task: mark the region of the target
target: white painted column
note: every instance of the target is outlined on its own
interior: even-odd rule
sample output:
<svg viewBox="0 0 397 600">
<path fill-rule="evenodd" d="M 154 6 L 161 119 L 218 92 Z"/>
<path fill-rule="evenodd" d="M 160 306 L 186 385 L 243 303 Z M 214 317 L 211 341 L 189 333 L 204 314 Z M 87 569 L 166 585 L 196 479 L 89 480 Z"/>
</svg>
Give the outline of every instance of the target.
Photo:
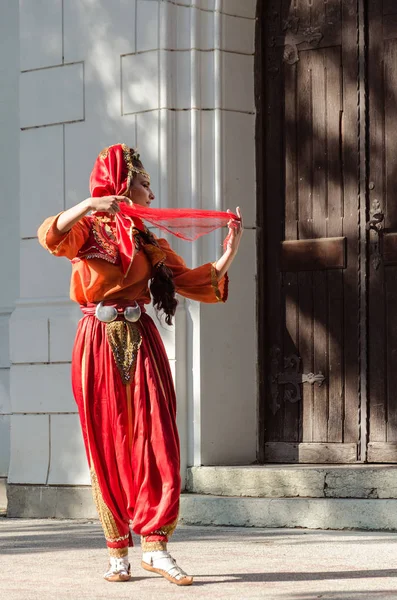
<svg viewBox="0 0 397 600">
<path fill-rule="evenodd" d="M 19 244 L 18 237 L 19 199 L 19 123 L 18 100 L 19 43 L 18 2 L 1 2 L 0 7 L 0 78 L 1 82 L 0 99 L 0 129 L 1 133 L 0 156 L 0 288 L 0 478 L 7 477 L 9 467 L 10 447 L 10 429 L 11 407 L 9 388 L 10 361 L 9 354 L 9 319 L 19 292 Z"/>
<path fill-rule="evenodd" d="M 239 254 L 231 270 L 230 295 L 226 305 L 197 305 L 190 303 L 192 360 L 189 462 L 194 465 L 243 464 L 256 460 L 257 432 L 257 382 L 256 283 L 256 200 L 255 165 L 254 60 L 255 1 L 222 0 L 196 2 L 202 29 L 194 38 L 201 41 L 200 82 L 201 98 L 198 107 L 200 126 L 198 135 L 200 150 L 200 207 L 232 210 L 239 205 L 244 213 L 246 229 Z M 220 256 L 222 238 L 217 231 L 202 244 L 198 262 L 212 261 Z"/>
</svg>

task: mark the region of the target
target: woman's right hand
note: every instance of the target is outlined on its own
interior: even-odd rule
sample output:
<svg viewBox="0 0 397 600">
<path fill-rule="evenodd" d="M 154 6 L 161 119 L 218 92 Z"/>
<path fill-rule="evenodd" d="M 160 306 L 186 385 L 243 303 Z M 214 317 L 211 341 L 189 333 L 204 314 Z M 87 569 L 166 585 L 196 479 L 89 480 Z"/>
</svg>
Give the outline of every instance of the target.
<svg viewBox="0 0 397 600">
<path fill-rule="evenodd" d="M 114 215 L 120 211 L 119 202 L 125 202 L 131 205 L 131 200 L 124 196 L 110 195 L 112 196 L 93 197 L 85 199 L 89 206 L 90 210 L 97 212 L 107 212 Z"/>
<path fill-rule="evenodd" d="M 86 215 L 91 211 L 100 212 L 107 212 L 110 214 L 114 215 L 120 211 L 119 204 L 122 202 L 131 203 L 130 199 L 124 196 L 120 196 L 112 195 L 113 196 L 94 197 L 96 198 L 90 197 L 60 214 L 56 225 L 58 232 L 62 234 L 67 232 Z"/>
</svg>

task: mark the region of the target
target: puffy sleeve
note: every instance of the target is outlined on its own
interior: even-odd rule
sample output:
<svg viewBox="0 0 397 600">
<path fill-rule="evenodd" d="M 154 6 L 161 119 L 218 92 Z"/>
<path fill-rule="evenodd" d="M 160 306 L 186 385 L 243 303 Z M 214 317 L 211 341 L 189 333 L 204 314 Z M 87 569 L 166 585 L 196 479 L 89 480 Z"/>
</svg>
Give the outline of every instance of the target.
<svg viewBox="0 0 397 600">
<path fill-rule="evenodd" d="M 89 218 L 84 217 L 77 223 L 66 233 L 60 233 L 56 227 L 58 219 L 61 213 L 57 215 L 46 219 L 38 229 L 38 237 L 40 244 L 52 254 L 58 256 L 64 256 L 70 259 L 75 258 L 78 252 L 88 238 L 91 226 Z"/>
<path fill-rule="evenodd" d="M 229 279 L 227 274 L 219 281 L 214 263 L 208 263 L 193 269 L 189 269 L 181 257 L 173 251 L 166 240 L 162 239 L 156 240 L 166 256 L 165 264 L 172 272 L 176 290 L 181 295 L 190 299 L 206 303 L 226 302 L 228 294 L 228 283 Z"/>
</svg>

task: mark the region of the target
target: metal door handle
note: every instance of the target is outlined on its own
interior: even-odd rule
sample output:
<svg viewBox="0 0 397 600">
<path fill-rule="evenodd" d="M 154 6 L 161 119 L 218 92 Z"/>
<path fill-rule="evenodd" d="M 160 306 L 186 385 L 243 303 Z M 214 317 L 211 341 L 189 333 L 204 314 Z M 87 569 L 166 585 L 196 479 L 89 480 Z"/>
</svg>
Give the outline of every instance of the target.
<svg viewBox="0 0 397 600">
<path fill-rule="evenodd" d="M 381 263 L 382 258 L 380 248 L 381 237 L 384 226 L 384 220 L 385 216 L 381 208 L 379 201 L 375 199 L 372 204 L 370 212 L 370 219 L 365 226 L 368 231 L 374 231 L 376 237 L 370 241 L 371 252 L 372 258 L 372 263 L 376 271 Z"/>
<path fill-rule="evenodd" d="M 370 220 L 366 223 L 367 230 L 373 230 L 377 233 L 379 234 L 379 233 L 383 227 L 384 215 L 383 211 L 378 210 L 380 211 L 374 212 L 371 215 L 371 216 Z"/>
</svg>

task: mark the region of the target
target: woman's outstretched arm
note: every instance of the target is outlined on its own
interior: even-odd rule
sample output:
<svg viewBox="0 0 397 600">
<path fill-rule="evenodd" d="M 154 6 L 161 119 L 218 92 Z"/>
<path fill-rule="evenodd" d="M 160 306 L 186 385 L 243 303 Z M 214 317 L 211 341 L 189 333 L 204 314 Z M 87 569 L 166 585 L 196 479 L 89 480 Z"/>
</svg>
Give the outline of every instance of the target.
<svg viewBox="0 0 397 600">
<path fill-rule="evenodd" d="M 236 212 L 240 220 L 231 219 L 228 224 L 229 230 L 227 245 L 224 253 L 220 259 L 215 263 L 215 267 L 218 276 L 218 280 L 222 279 L 230 267 L 237 253 L 243 232 L 243 221 L 241 212 L 239 207 L 237 207 Z"/>
<path fill-rule="evenodd" d="M 125 202 L 130 203 L 129 199 L 123 196 L 102 196 L 104 197 L 93 198 L 91 197 L 86 199 L 78 204 L 63 212 L 58 218 L 56 226 L 59 233 L 66 233 L 90 211 L 107 212 L 111 214 L 115 214 L 120 211 L 119 202 Z"/>
</svg>

